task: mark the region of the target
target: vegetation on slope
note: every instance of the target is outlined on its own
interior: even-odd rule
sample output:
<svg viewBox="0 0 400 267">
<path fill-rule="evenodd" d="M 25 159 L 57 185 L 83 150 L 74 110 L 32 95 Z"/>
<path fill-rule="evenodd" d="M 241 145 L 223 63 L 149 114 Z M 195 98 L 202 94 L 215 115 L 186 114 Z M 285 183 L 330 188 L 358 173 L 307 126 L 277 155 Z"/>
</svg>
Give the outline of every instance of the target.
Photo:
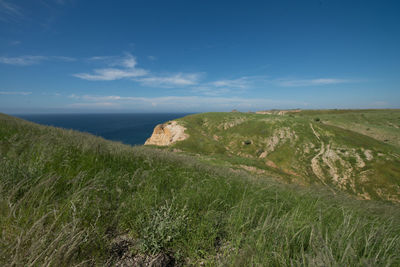
<svg viewBox="0 0 400 267">
<path fill-rule="evenodd" d="M 288 113 L 284 115 L 270 114 L 256 114 L 232 112 L 228 113 L 208 113 L 191 115 L 177 120 L 185 126 L 190 137 L 184 141 L 176 143 L 172 147 L 196 154 L 207 155 L 210 161 L 219 164 L 240 167 L 260 173 L 277 176 L 286 181 L 307 184 L 317 183 L 326 185 L 335 191 L 339 189 L 353 194 L 364 199 L 370 199 L 400 201 L 400 147 L 395 145 L 400 136 L 400 128 L 395 126 L 400 125 L 400 111 L 396 110 L 382 111 L 308 111 Z M 376 138 L 376 136 L 391 136 L 392 143 Z M 369 136 L 364 134 L 363 128 L 368 129 Z M 359 127 L 356 122 L 365 126 Z"/>
<path fill-rule="evenodd" d="M 149 258 L 153 260 L 158 257 L 150 255 L 164 255 L 170 264 L 201 265 L 253 265 L 383 266 L 400 265 L 400 214 L 397 206 L 370 201 L 366 202 L 355 200 L 339 194 L 333 195 L 319 187 L 308 190 L 292 186 L 279 184 L 267 178 L 261 180 L 242 172 L 233 172 L 226 168 L 217 168 L 198 162 L 196 158 L 145 147 L 131 147 L 82 133 L 38 125 L 0 114 L 0 266 L 30 266 L 111 265 L 126 261 L 130 263 Z"/>
<path fill-rule="evenodd" d="M 313 117 L 318 116 L 325 124 L 329 124 L 360 133 L 395 146 L 400 147 L 400 110 L 328 110 L 324 111 L 303 111 L 297 114 L 301 116 Z"/>
</svg>

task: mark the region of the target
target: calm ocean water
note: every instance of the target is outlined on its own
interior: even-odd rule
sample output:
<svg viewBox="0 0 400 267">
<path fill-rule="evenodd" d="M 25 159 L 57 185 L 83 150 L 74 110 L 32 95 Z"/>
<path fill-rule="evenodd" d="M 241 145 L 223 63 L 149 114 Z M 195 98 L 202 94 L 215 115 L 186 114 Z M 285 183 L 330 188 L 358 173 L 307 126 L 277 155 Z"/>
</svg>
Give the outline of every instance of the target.
<svg viewBox="0 0 400 267">
<path fill-rule="evenodd" d="M 16 115 L 16 116 L 29 121 L 41 124 L 77 130 L 90 133 L 111 140 L 123 142 L 123 143 L 133 145 L 142 145 L 151 135 L 153 130 L 156 125 L 167 121 L 185 116 L 190 114 L 175 114 L 169 113 L 171 114 L 52 114 Z"/>
</svg>

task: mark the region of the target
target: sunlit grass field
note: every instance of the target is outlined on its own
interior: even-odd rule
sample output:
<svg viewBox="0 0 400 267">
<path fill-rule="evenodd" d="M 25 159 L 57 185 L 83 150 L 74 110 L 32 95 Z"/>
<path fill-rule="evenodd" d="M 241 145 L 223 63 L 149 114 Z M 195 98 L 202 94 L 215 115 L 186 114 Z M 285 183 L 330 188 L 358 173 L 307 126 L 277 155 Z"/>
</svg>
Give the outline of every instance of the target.
<svg viewBox="0 0 400 267">
<path fill-rule="evenodd" d="M 383 202 L 358 200 L 339 191 L 334 194 L 324 186 L 315 185 L 310 187 L 283 184 L 265 175 L 261 177 L 226 166 L 205 163 L 197 157 L 149 147 L 132 147 L 79 132 L 37 125 L 6 115 L 0 115 L 0 266 L 95 266 L 114 265 L 124 258 L 134 258 L 140 255 L 168 255 L 174 265 L 244 266 L 400 266 L 400 211 L 398 205 Z M 223 153 L 225 147 L 209 142 L 196 145 L 191 138 L 181 146 L 200 148 L 211 153 Z M 257 125 L 247 125 L 242 132 L 263 130 Z M 379 144 L 379 150 L 392 151 L 388 144 Z M 193 116 L 194 123 L 201 119 Z M 125 239 L 123 244 L 117 242 Z"/>
<path fill-rule="evenodd" d="M 205 157 L 207 161 L 214 164 L 255 170 L 255 174 L 263 172 L 268 176 L 274 176 L 285 182 L 304 184 L 323 184 L 335 191 L 344 191 L 364 199 L 386 200 L 400 202 L 400 110 L 309 110 L 300 112 L 290 111 L 284 115 L 244 113 L 239 112 L 194 114 L 177 120 L 188 129 L 189 138 L 173 145 L 171 149 L 177 149 Z"/>
</svg>

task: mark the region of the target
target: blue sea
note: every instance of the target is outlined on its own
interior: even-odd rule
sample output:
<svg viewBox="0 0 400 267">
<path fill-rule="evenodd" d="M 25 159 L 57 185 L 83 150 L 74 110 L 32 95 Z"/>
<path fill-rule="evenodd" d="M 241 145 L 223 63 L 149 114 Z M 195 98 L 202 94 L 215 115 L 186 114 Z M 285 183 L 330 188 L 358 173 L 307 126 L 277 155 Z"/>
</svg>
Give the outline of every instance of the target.
<svg viewBox="0 0 400 267">
<path fill-rule="evenodd" d="M 33 122 L 45 125 L 60 127 L 68 129 L 72 129 L 93 134 L 111 140 L 123 142 L 123 143 L 133 145 L 142 145 L 151 135 L 155 126 L 161 123 L 188 115 L 190 114 L 174 113 L 164 114 L 50 114 L 14 115 L 20 118 Z"/>
</svg>

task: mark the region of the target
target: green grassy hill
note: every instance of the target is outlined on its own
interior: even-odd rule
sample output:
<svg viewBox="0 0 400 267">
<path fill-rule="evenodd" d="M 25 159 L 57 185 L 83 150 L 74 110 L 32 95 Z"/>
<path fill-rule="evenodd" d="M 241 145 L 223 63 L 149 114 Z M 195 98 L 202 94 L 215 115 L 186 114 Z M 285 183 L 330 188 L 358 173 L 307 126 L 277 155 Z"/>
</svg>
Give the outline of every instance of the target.
<svg viewBox="0 0 400 267">
<path fill-rule="evenodd" d="M 323 184 L 335 191 L 340 190 L 348 192 L 364 199 L 388 200 L 400 202 L 400 110 L 324 110 L 316 111 L 287 112 L 280 116 L 277 111 L 272 114 L 255 114 L 234 112 L 228 113 L 208 113 L 191 115 L 177 120 L 187 128 L 186 132 L 191 137 L 173 145 L 171 149 L 179 149 L 183 151 L 201 155 L 203 159 L 212 163 L 231 167 L 244 169 L 269 176 L 275 176 L 284 181 L 305 184 Z"/>
<path fill-rule="evenodd" d="M 390 203 L 361 201 L 340 193 L 332 194 L 325 186 L 300 187 L 300 186 L 282 184 L 271 178 L 261 178 L 231 167 L 212 166 L 199 160 L 201 157 L 172 153 L 164 149 L 132 147 L 79 132 L 42 126 L 0 114 L 0 266 L 123 266 L 123 264 L 158 263 L 163 265 L 256 266 L 400 266 L 400 207 Z M 183 119 L 205 130 L 204 125 L 217 130 L 219 124 L 230 126 L 224 132 L 247 122 L 239 123 L 243 116 L 293 128 L 290 120 L 285 122 L 279 117 L 270 118 L 257 115 L 227 114 L 222 116 L 219 114 L 196 115 Z M 257 159 L 237 156 L 218 142 L 214 142 L 213 133 L 202 130 L 195 135 L 194 128 L 189 130 L 192 136 L 180 146 L 194 151 L 198 145 L 200 150 L 216 156 L 225 153 L 232 156 L 232 162 L 250 165 Z M 314 144 L 329 143 L 325 136 L 334 127 L 313 122 L 310 117 L 297 120 L 299 129 L 304 129 L 304 137 L 297 136 Z M 252 141 L 242 153 L 253 155 L 253 146 L 259 141 L 250 133 L 263 130 L 261 121 L 231 133 L 232 136 L 243 135 Z M 385 153 L 385 158 L 397 153 L 394 147 L 376 140 L 377 147 L 371 148 L 374 159 L 379 158 L 377 153 Z M 346 150 L 359 144 L 340 136 Z M 242 147 L 242 140 L 232 139 L 232 148 Z M 322 140 L 312 136 L 311 124 Z M 215 133 L 221 141 L 228 137 L 217 131 Z M 288 160 L 281 158 L 282 165 L 289 170 Z M 369 138 L 356 141 L 362 144 L 372 142 Z M 283 135 L 296 140 L 287 129 Z M 206 141 L 196 145 L 195 137 Z M 309 127 L 300 128 L 300 121 Z M 274 133 L 275 127 L 265 133 Z M 271 159 L 278 164 L 277 156 Z M 222 144 L 229 144 L 230 141 L 223 141 Z M 293 156 L 290 161 L 297 162 Z"/>
</svg>

